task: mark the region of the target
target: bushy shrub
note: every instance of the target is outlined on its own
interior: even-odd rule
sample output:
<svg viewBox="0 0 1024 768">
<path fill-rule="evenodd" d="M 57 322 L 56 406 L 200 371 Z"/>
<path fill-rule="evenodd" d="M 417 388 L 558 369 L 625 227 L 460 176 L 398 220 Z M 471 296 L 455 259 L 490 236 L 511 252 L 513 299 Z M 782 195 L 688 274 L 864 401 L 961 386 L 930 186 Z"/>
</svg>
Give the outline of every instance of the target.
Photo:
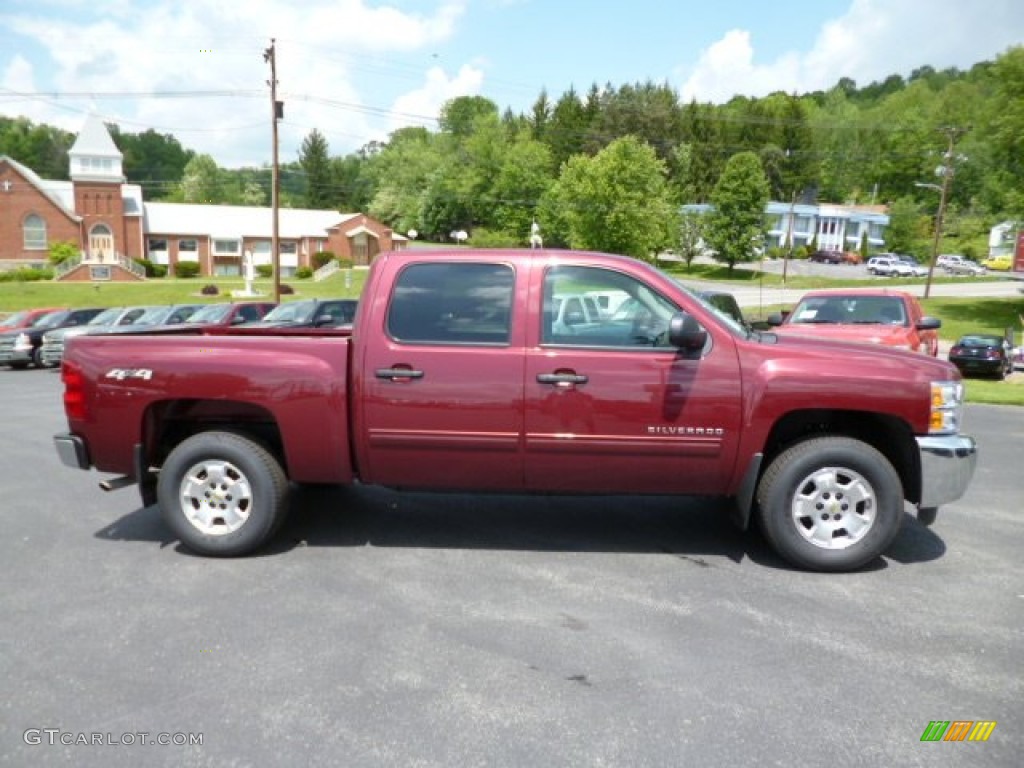
<svg viewBox="0 0 1024 768">
<path fill-rule="evenodd" d="M 153 264 L 152 267 L 153 270 L 152 275 L 146 275 L 156 278 L 163 278 L 167 276 L 168 272 L 168 266 L 161 264 Z"/>
<path fill-rule="evenodd" d="M 313 274 L 313 270 L 309 267 L 305 266 L 301 266 L 296 269 L 295 274 L 295 278 L 300 279 L 307 279 L 311 278 Z"/>
<path fill-rule="evenodd" d="M 336 260 L 338 263 L 340 268 L 345 269 L 351 268 L 353 265 L 353 261 L 351 257 L 337 257 Z"/>
<path fill-rule="evenodd" d="M 324 266 L 328 263 L 336 258 L 335 253 L 328 251 L 319 251 L 312 254 L 311 261 L 314 270 L 318 269 Z"/>
<path fill-rule="evenodd" d="M 220 291 L 217 285 L 213 284 L 206 284 L 201 290 L 201 295 L 218 295 Z"/>
<path fill-rule="evenodd" d="M 174 266 L 174 273 L 177 278 L 193 278 L 199 275 L 200 270 L 200 266 L 198 262 L 190 261 L 185 261 L 181 262 L 177 262 Z"/>
<path fill-rule="evenodd" d="M 20 267 L 16 269 L 4 271 L 0 271 L 0 282 L 32 282 L 44 280 L 49 280 L 53 278 L 53 270 L 27 267 Z"/>
<path fill-rule="evenodd" d="M 51 264 L 57 265 L 80 256 L 80 250 L 77 244 L 71 241 L 58 241 L 50 244 L 48 251 L 48 257 Z"/>
<path fill-rule="evenodd" d="M 260 264 L 255 267 L 257 275 L 261 278 L 266 279 L 273 277 L 273 264 Z"/>
<path fill-rule="evenodd" d="M 294 288 L 290 285 L 286 284 L 281 284 L 280 287 L 280 291 L 279 291 L 281 295 L 290 294 L 295 294 Z"/>
</svg>

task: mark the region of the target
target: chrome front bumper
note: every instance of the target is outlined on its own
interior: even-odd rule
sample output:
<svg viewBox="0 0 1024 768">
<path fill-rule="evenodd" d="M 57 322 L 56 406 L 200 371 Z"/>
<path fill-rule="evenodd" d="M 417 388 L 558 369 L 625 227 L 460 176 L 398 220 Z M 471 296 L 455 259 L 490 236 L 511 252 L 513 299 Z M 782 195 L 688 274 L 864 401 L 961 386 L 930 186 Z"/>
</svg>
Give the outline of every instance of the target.
<svg viewBox="0 0 1024 768">
<path fill-rule="evenodd" d="M 918 506 L 923 509 L 937 507 L 957 500 L 963 496 L 974 474 L 977 458 L 977 449 L 975 441 L 971 436 L 956 435 L 917 437 L 920 452 L 921 470 L 921 500 Z"/>
</svg>

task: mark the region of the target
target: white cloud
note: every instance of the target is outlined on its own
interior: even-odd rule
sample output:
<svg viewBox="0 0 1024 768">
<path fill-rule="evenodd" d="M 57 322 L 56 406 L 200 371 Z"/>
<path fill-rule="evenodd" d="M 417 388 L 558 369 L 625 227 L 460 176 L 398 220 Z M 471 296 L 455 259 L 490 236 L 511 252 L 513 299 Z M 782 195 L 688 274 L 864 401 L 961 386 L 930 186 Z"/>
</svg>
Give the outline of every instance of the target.
<svg viewBox="0 0 1024 768">
<path fill-rule="evenodd" d="M 25 40 L 24 49 L 45 54 L 16 56 L 5 62 L 0 49 L 1 81 L 7 93 L 0 92 L 0 107 L 76 132 L 90 108 L 127 131 L 153 130 L 174 135 L 184 146 L 212 155 L 221 166 L 260 165 L 270 161 L 270 69 L 262 56 L 272 37 L 276 38 L 278 97 L 287 103 L 280 133 L 281 161 L 294 160 L 303 137 L 316 127 L 327 136 L 333 153 L 345 153 L 380 135 L 390 123 L 382 108 L 411 80 L 416 115 L 433 103 L 423 95 L 438 91 L 437 74 L 425 74 L 432 62 L 425 56 L 419 69 L 390 64 L 387 53 L 428 50 L 455 35 L 466 0 L 442 0 L 429 12 L 413 13 L 363 0 L 309 0 L 301 5 L 282 0 L 250 0 L 243 4 L 206 0 L 138 4 L 107 0 L 84 6 L 58 1 L 59 13 L 39 9 L 31 16 L 0 13 L 5 39 Z M 132 94 L 161 92 L 226 92 L 216 97 L 173 98 L 150 95 L 113 99 L 103 95 L 113 91 Z M 62 94 L 59 100 L 23 99 L 10 94 L 53 90 Z M 448 83 L 448 88 L 469 87 L 462 72 Z"/>
<path fill-rule="evenodd" d="M 394 130 L 404 125 L 425 124 L 421 118 L 427 116 L 436 117 L 445 102 L 456 97 L 479 94 L 483 81 L 483 71 L 471 65 L 464 65 L 452 79 L 439 67 L 433 67 L 428 72 L 423 86 L 400 97 L 393 104 L 392 111 L 395 115 L 388 130 Z"/>
<path fill-rule="evenodd" d="M 809 50 L 792 50 L 768 62 L 758 62 L 749 31 L 734 29 L 703 51 L 680 89 L 683 100 L 723 102 L 735 95 L 762 96 L 773 91 L 802 92 L 830 88 L 842 77 L 850 77 L 862 86 L 894 74 L 908 75 L 919 66 L 929 65 L 939 69 L 952 66 L 966 68 L 979 61 L 991 59 L 1009 47 L 1024 42 L 1024 4 L 1018 0 L 977 0 L 971 4 L 958 0 L 931 0 L 926 5 L 918 0 L 853 0 L 846 14 L 824 25 Z"/>
</svg>

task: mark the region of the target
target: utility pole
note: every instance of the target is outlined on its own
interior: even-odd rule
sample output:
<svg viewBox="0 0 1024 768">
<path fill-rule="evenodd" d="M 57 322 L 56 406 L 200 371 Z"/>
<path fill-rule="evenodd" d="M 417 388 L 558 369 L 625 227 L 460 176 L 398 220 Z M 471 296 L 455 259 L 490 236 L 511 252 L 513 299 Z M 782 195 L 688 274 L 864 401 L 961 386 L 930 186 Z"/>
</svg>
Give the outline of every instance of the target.
<svg viewBox="0 0 1024 768">
<path fill-rule="evenodd" d="M 283 102 L 278 101 L 276 95 L 276 62 L 275 39 L 271 37 L 271 46 L 264 51 L 264 61 L 269 62 L 271 70 L 270 86 L 272 113 L 272 263 L 274 286 L 274 302 L 280 303 L 280 264 L 279 241 L 279 195 L 280 191 L 278 149 L 278 120 L 283 117 Z"/>
<path fill-rule="evenodd" d="M 942 182 L 939 187 L 940 197 L 939 205 L 936 216 L 932 253 L 923 298 L 929 298 L 933 275 L 938 255 L 943 219 L 954 172 L 954 151 L 956 140 L 969 129 L 955 126 L 947 126 L 940 129 L 947 137 L 948 146 L 943 158 L 943 165 L 936 171 L 942 175 Z M 937 185 L 921 184 L 933 189 Z"/>
<path fill-rule="evenodd" d="M 782 277 L 782 285 L 785 289 L 787 279 L 788 263 L 793 255 L 793 237 L 795 206 L 797 193 L 794 189 L 790 205 L 786 241 L 787 239 L 787 249 L 785 253 Z"/>
</svg>

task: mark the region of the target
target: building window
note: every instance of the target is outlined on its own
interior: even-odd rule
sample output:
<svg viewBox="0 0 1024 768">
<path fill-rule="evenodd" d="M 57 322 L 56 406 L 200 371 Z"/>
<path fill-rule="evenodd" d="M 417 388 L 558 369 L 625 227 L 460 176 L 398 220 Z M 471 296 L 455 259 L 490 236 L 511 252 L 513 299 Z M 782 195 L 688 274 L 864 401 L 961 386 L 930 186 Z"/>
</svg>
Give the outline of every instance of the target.
<svg viewBox="0 0 1024 768">
<path fill-rule="evenodd" d="M 241 251 L 240 246 L 240 241 L 236 239 L 215 239 L 213 242 L 213 253 L 217 255 L 240 255 Z"/>
<path fill-rule="evenodd" d="M 297 252 L 297 243 L 293 242 L 280 242 L 279 245 L 280 253 L 282 254 L 295 255 Z"/>
<path fill-rule="evenodd" d="M 179 239 L 178 244 L 178 248 L 179 252 L 188 252 L 192 253 L 198 251 L 198 247 L 197 240 L 193 239 Z"/>
<path fill-rule="evenodd" d="M 168 249 L 168 244 L 166 239 L 158 238 L 150 238 L 148 241 L 148 252 L 166 252 Z"/>
<path fill-rule="evenodd" d="M 47 237 L 45 221 L 39 216 L 35 214 L 30 214 L 25 218 L 23 226 L 24 246 L 25 250 L 45 250 L 47 247 Z"/>
</svg>

